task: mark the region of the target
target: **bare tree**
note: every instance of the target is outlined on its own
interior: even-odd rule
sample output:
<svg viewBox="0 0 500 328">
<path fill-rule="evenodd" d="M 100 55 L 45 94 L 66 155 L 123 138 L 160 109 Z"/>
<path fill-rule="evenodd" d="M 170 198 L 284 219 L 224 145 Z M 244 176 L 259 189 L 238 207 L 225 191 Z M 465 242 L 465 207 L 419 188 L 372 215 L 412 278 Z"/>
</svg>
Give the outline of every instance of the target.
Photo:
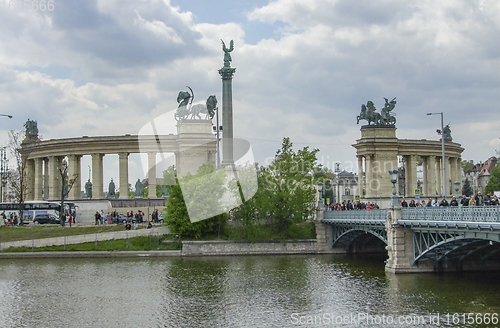
<svg viewBox="0 0 500 328">
<path fill-rule="evenodd" d="M 19 205 L 19 215 L 21 220 L 24 214 L 25 202 L 29 188 L 28 183 L 29 180 L 28 175 L 28 160 L 30 159 L 30 155 L 40 141 L 38 135 L 34 136 L 30 135 L 28 137 L 24 131 L 19 131 L 9 130 L 9 142 L 8 147 L 11 156 L 15 158 L 16 164 L 16 168 L 7 175 L 8 182 L 14 195 L 14 199 Z"/>
<path fill-rule="evenodd" d="M 61 190 L 60 211 L 59 216 L 61 224 L 64 226 L 65 222 L 63 222 L 62 217 L 64 210 L 64 201 L 68 196 L 72 188 L 79 177 L 79 176 L 76 172 L 73 177 L 69 178 L 68 173 L 68 164 L 65 158 L 58 167 L 58 171 L 61 177 Z"/>
<path fill-rule="evenodd" d="M 22 154 L 22 143 L 25 137 L 25 133 L 22 131 L 17 131 L 9 130 L 9 141 L 8 148 L 11 154 L 16 160 L 16 167 L 15 171 L 8 175 L 9 182 L 11 186 L 16 202 L 19 203 L 19 212 L 20 218 L 23 218 L 24 206 L 25 199 L 27 195 L 28 188 L 27 183 L 27 164 L 28 158 L 27 154 Z"/>
</svg>

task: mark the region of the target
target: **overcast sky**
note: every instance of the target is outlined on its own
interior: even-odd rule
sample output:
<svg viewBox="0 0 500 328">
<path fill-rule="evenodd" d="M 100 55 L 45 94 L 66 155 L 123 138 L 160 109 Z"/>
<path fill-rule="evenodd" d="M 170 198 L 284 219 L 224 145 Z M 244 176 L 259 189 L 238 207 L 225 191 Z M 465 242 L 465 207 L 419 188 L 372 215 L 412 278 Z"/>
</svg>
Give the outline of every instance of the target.
<svg viewBox="0 0 500 328">
<path fill-rule="evenodd" d="M 384 105 L 384 98 L 396 98 L 397 136 L 403 138 L 438 140 L 439 116 L 426 116 L 427 112 L 444 112 L 445 124 L 450 123 L 453 139 L 464 147 L 463 159 L 483 161 L 500 149 L 500 112 L 498 108 L 500 89 L 500 3 L 496 0 L 413 1 L 399 0 L 289 0 L 267 1 L 220 0 L 216 1 L 194 0 L 84 0 L 56 1 L 52 11 L 8 9 L 0 4 L 0 113 L 15 115 L 13 119 L 0 118 L 0 141 L 6 145 L 8 129 L 23 130 L 23 123 L 29 118 L 38 122 L 39 132 L 43 139 L 108 135 L 136 134 L 145 123 L 177 107 L 177 93 L 190 85 L 200 102 L 214 93 L 221 102 L 221 80 L 217 71 L 224 65 L 220 39 L 234 42 L 232 66 L 236 68 L 233 83 L 234 135 L 250 141 L 257 162 L 262 164 L 279 149 L 284 136 L 290 137 L 296 148 L 307 146 L 320 149 L 319 161 L 333 169 L 334 162 L 340 162 L 343 168 L 357 170 L 349 164 L 357 162 L 352 144 L 361 136 L 356 120 L 362 103 L 372 100 L 379 110 Z M 118 156 L 105 156 L 105 187 L 111 177 L 118 181 Z M 131 163 L 130 181 L 135 181 L 141 174 L 134 171 L 136 163 Z M 84 157 L 83 172 L 91 159 Z"/>
</svg>

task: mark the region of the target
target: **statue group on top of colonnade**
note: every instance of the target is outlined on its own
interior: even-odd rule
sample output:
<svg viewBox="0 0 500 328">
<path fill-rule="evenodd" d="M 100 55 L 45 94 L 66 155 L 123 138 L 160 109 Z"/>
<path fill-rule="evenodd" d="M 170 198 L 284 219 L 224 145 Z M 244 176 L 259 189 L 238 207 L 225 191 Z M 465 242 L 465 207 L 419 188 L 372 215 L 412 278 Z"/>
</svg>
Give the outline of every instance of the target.
<svg viewBox="0 0 500 328">
<path fill-rule="evenodd" d="M 394 98 L 390 101 L 385 97 L 385 102 L 384 106 L 381 110 L 381 113 L 377 113 L 373 101 L 368 101 L 366 105 L 362 104 L 361 108 L 361 112 L 359 116 L 357 116 L 357 123 L 358 125 L 360 120 L 364 120 L 368 121 L 368 125 L 372 125 L 383 126 L 395 126 L 396 122 L 395 114 L 391 115 L 392 110 L 396 107 L 396 98 Z"/>
<path fill-rule="evenodd" d="M 205 104 L 198 104 L 192 105 L 194 98 L 194 93 L 192 89 L 188 86 L 189 91 L 180 91 L 177 98 L 177 101 L 179 104 L 174 117 L 177 121 L 187 119 L 190 117 L 190 119 L 202 119 L 200 114 L 205 114 L 205 119 L 212 119 L 217 109 L 217 100 L 215 95 L 210 95 L 207 100 Z"/>
<path fill-rule="evenodd" d="M 25 129 L 26 127 L 25 136 L 25 141 L 29 141 L 28 142 L 37 140 L 38 138 L 38 134 L 37 121 L 28 119 L 24 124 Z"/>
</svg>

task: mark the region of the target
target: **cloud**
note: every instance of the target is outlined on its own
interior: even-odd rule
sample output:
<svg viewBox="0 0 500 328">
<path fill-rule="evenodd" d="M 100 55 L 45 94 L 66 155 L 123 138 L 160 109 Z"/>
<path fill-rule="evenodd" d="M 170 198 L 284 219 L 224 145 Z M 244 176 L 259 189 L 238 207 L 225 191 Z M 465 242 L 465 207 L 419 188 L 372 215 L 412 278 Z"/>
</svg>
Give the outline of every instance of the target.
<svg viewBox="0 0 500 328">
<path fill-rule="evenodd" d="M 464 157 L 482 160 L 494 154 L 494 140 L 498 139 L 497 100 L 500 89 L 500 44 L 496 43 L 500 33 L 500 4 L 493 0 L 440 2 L 389 0 L 375 2 L 366 0 L 355 3 L 345 0 L 277 0 L 255 8 L 253 3 L 247 5 L 247 21 L 235 21 L 230 15 L 224 20 L 194 22 L 196 6 L 189 12 L 182 5 L 175 7 L 168 1 L 140 1 L 95 0 L 56 3 L 56 11 L 49 13 L 0 11 L 0 28 L 4 31 L 0 43 L 0 100 L 5 110 L 16 116 L 8 123 L 19 128 L 28 117 L 37 120 L 44 136 L 51 138 L 85 135 L 134 134 L 145 122 L 177 107 L 177 93 L 189 86 L 194 89 L 196 103 L 215 93 L 222 108 L 221 81 L 217 70 L 223 65 L 220 39 L 234 40 L 233 65 L 236 69 L 233 81 L 233 98 L 235 135 L 250 139 L 257 163 L 274 154 L 284 136 L 290 136 L 297 148 L 308 144 L 321 150 L 320 155 L 343 162 L 355 160 L 355 151 L 351 146 L 359 136 L 359 127 L 355 123 L 361 105 L 371 99 L 379 110 L 383 105 L 383 97 L 396 98 L 397 133 L 400 138 L 439 139 L 434 130 L 441 124 L 437 118 L 425 116 L 427 112 L 444 112 L 446 124 L 450 121 L 454 140 L 465 147 Z M 272 38 L 263 37 L 252 45 L 244 43 L 249 21 L 273 29 Z"/>
</svg>

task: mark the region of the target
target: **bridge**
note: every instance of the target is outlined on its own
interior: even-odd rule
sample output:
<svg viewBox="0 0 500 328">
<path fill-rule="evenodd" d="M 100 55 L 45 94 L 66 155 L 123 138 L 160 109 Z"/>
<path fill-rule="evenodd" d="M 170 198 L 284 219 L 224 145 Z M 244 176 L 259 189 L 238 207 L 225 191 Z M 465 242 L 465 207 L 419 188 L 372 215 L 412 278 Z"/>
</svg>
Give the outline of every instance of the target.
<svg viewBox="0 0 500 328">
<path fill-rule="evenodd" d="M 387 209 L 373 210 L 319 211 L 318 243 L 323 246 L 325 251 L 344 253 L 354 253 L 363 251 L 384 250 L 384 245 L 389 257 L 386 263 L 386 271 L 398 273 L 445 271 L 460 271 L 500 269 L 500 206 L 417 208 L 403 208 L 395 206 Z"/>
</svg>

